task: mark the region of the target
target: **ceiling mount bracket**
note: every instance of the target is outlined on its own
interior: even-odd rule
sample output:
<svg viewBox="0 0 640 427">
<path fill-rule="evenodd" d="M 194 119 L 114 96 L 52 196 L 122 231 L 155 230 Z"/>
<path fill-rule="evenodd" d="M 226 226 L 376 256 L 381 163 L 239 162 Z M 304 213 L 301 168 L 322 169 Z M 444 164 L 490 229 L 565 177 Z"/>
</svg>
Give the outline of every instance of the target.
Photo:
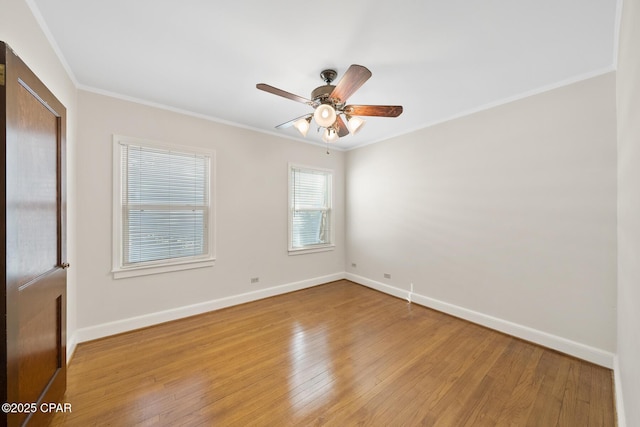
<svg viewBox="0 0 640 427">
<path fill-rule="evenodd" d="M 323 70 L 320 74 L 320 76 L 325 83 L 329 84 L 333 81 L 334 81 L 337 76 L 337 71 L 332 69 L 325 69 L 327 70 Z"/>
</svg>

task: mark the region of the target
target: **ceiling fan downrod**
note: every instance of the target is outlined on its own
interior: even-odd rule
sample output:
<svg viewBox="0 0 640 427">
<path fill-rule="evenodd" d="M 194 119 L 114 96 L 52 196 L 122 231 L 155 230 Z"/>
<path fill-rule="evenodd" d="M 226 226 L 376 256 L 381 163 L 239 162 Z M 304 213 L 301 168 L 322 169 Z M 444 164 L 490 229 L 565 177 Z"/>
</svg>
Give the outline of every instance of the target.
<svg viewBox="0 0 640 427">
<path fill-rule="evenodd" d="M 330 84 L 334 81 L 337 76 L 337 71 L 332 69 L 325 69 L 319 75 L 326 84 L 327 85 L 320 86 L 314 89 L 311 94 L 311 98 L 316 101 L 322 104 L 335 104 L 331 101 L 330 96 L 335 88 L 336 87 Z"/>
</svg>

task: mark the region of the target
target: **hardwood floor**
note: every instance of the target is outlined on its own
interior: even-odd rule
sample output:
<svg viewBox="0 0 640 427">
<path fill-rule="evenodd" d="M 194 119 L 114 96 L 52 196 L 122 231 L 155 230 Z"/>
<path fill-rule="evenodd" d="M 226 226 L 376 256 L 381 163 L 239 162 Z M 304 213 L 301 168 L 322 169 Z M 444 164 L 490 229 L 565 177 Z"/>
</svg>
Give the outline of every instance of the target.
<svg viewBox="0 0 640 427">
<path fill-rule="evenodd" d="M 79 345 L 68 370 L 68 386 L 64 401 L 72 404 L 72 413 L 57 413 L 51 426 L 320 426 L 614 426 L 612 371 L 378 292 L 347 281 L 340 281 Z"/>
</svg>

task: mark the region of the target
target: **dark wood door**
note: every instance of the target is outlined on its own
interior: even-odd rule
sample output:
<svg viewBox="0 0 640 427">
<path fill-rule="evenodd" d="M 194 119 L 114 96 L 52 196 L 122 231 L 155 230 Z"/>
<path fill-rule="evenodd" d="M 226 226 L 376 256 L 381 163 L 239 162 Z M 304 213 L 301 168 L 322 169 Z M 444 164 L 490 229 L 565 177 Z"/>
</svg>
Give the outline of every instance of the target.
<svg viewBox="0 0 640 427">
<path fill-rule="evenodd" d="M 5 278 L 3 293 L 3 342 L 6 346 L 2 356 L 5 369 L 2 376 L 3 407 L 1 425 L 46 425 L 51 414 L 51 407 L 43 404 L 58 402 L 62 399 L 66 386 L 66 274 L 65 179 L 65 108 L 17 56 L 4 43 L 0 42 L 0 82 L 2 141 L 2 216 L 3 228 L 2 267 Z"/>
</svg>

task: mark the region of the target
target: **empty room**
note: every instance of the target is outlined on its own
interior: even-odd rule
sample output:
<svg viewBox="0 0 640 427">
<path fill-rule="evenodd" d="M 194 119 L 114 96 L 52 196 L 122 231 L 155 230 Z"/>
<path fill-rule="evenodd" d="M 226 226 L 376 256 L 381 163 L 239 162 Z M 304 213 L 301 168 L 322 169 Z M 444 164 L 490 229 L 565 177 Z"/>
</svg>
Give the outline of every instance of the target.
<svg viewBox="0 0 640 427">
<path fill-rule="evenodd" d="M 0 0 L 0 108 L 2 120 L 3 322 L 2 426 L 59 426 L 640 426 L 640 138 L 640 0 L 443 2 L 332 1 L 308 5 L 291 0 L 231 2 Z"/>
</svg>

